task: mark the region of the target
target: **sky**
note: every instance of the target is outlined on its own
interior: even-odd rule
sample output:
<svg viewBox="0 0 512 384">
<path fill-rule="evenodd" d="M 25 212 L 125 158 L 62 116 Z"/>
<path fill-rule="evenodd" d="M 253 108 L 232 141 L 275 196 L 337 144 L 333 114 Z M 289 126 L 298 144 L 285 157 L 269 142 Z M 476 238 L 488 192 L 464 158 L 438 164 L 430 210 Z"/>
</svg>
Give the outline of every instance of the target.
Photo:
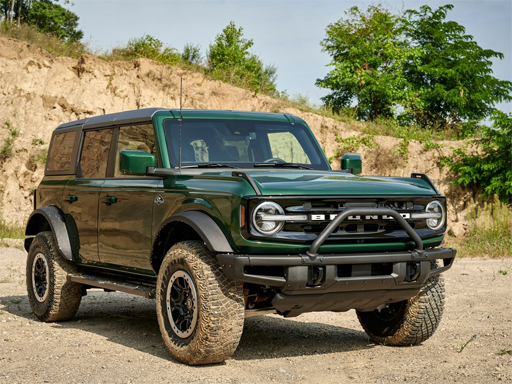
<svg viewBox="0 0 512 384">
<path fill-rule="evenodd" d="M 79 27 L 84 33 L 84 39 L 92 49 L 106 50 L 125 45 L 129 39 L 150 35 L 181 52 L 185 44 L 190 43 L 200 46 L 203 56 L 215 37 L 232 21 L 239 27 L 243 27 L 244 38 L 253 39 L 252 53 L 258 55 L 264 64 L 274 64 L 277 68 L 277 87 L 279 91 L 285 91 L 292 97 L 300 94 L 308 97 L 312 104 L 321 105 L 320 98 L 329 92 L 315 86 L 316 79 L 324 77 L 329 71 L 330 56 L 321 51 L 320 41 L 325 38 L 325 28 L 345 16 L 343 12 L 355 5 L 364 10 L 368 5 L 380 3 L 339 0 L 296 1 L 288 0 L 247 0 L 229 1 L 213 0 L 207 1 L 185 0 L 181 1 L 171 0 L 73 0 L 73 5 L 67 6 L 80 17 Z M 466 30 L 482 48 L 494 50 L 505 54 L 504 60 L 493 60 L 493 75 L 499 79 L 512 81 L 512 0 L 407 1 L 389 0 L 381 3 L 396 12 L 406 9 L 417 9 L 422 5 L 427 4 L 434 9 L 445 4 L 454 4 L 454 9 L 448 13 L 447 19 L 455 21 L 464 26 Z M 512 113 L 512 103 L 496 105 L 503 111 Z"/>
</svg>

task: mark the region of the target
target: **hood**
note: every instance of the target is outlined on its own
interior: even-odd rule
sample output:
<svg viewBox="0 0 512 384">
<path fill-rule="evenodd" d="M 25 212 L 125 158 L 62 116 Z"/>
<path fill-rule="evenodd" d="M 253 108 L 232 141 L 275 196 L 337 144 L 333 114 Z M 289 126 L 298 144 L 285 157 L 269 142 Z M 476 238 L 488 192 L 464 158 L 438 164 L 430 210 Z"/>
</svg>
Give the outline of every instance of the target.
<svg viewBox="0 0 512 384">
<path fill-rule="evenodd" d="M 327 171 L 281 170 L 270 169 L 272 170 L 243 170 L 252 177 L 264 195 L 353 195 L 437 195 L 436 191 L 431 188 L 427 182 L 416 178 L 390 177 L 358 176 L 346 173 Z"/>
</svg>

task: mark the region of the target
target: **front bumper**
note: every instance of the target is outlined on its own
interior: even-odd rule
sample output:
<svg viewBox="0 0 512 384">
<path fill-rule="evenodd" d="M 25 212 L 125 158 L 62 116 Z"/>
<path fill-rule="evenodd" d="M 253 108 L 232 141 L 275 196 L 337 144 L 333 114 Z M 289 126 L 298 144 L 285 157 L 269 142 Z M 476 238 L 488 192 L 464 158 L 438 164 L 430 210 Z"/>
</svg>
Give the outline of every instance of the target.
<svg viewBox="0 0 512 384">
<path fill-rule="evenodd" d="M 295 316 L 303 312 L 318 311 L 345 311 L 353 308 L 362 311 L 371 311 L 384 304 L 405 300 L 417 294 L 428 278 L 439 274 L 450 268 L 456 255 L 456 250 L 448 248 L 437 248 L 429 250 L 417 251 L 353 254 L 321 254 L 314 257 L 307 255 L 246 255 L 218 254 L 217 258 L 224 273 L 228 278 L 242 282 L 274 287 L 279 291 L 271 303 L 278 311 L 286 316 Z M 432 269 L 433 261 L 443 261 Z"/>
</svg>

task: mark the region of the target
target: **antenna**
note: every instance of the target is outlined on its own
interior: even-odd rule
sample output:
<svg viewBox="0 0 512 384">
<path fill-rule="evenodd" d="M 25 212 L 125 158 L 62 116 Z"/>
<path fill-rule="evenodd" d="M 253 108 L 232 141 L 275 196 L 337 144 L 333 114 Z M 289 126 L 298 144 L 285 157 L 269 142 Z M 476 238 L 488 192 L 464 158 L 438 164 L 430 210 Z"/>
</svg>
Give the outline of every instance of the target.
<svg viewBox="0 0 512 384">
<path fill-rule="evenodd" d="M 179 168 L 181 171 L 182 165 L 182 119 L 183 121 L 182 112 L 182 82 L 182 75 L 180 78 L 180 107 L 179 114 L 180 112 L 179 129 Z"/>
</svg>

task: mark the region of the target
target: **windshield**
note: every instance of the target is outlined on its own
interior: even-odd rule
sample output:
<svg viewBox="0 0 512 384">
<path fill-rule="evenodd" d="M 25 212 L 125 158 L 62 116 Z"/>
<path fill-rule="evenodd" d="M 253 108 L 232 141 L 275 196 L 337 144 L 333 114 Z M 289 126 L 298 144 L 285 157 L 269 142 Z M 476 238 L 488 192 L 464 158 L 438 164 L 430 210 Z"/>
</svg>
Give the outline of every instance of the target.
<svg viewBox="0 0 512 384">
<path fill-rule="evenodd" d="M 321 151 L 309 130 L 302 124 L 257 121 L 251 120 L 182 119 L 182 166 L 228 166 L 241 168 L 269 166 L 292 167 L 302 166 L 326 171 L 329 167 Z M 176 168 L 179 163 L 179 120 L 173 119 L 167 119 L 164 123 L 164 128 L 171 165 Z"/>
</svg>

